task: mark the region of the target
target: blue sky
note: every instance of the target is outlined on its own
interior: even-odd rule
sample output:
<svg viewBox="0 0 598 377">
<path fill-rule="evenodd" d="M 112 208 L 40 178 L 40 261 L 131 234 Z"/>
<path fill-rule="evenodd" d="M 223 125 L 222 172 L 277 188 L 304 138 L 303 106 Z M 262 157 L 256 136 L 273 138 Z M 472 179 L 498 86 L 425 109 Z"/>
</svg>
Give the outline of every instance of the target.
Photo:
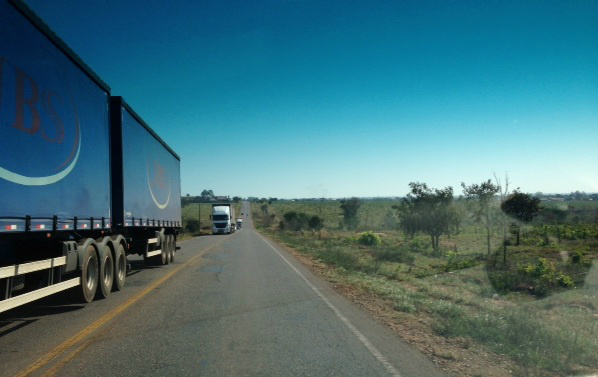
<svg viewBox="0 0 598 377">
<path fill-rule="evenodd" d="M 287 198 L 306 197 L 403 196 L 411 181 L 425 182 L 434 187 L 452 186 L 460 194 L 460 182 L 476 183 L 508 172 L 512 187 L 528 192 L 598 192 L 598 1 L 280 1 L 206 1 L 26 0 L 29 4 L 71 48 L 144 118 L 181 157 L 182 193 L 194 195 L 211 188 L 216 194 Z"/>
</svg>

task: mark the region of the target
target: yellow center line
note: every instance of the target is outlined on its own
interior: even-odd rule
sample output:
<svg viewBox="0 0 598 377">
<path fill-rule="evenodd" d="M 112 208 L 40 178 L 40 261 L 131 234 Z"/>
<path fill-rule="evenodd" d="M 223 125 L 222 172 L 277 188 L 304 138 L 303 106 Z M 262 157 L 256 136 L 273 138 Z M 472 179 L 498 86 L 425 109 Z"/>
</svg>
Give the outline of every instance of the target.
<svg viewBox="0 0 598 377">
<path fill-rule="evenodd" d="M 84 341 L 83 344 L 78 347 L 67 356 L 53 366 L 46 372 L 41 377 L 52 377 L 56 375 L 61 369 L 73 359 L 90 346 L 96 337 L 94 336 Z M 101 332 L 104 333 L 105 331 Z"/>
<path fill-rule="evenodd" d="M 64 342 L 33 363 L 26 369 L 15 375 L 15 377 L 25 377 L 30 375 L 41 368 L 85 338 L 98 329 L 145 296 L 150 292 L 180 271 L 195 261 L 207 252 L 221 243 L 227 238 L 224 239 L 209 247 L 196 255 L 182 265 L 171 271 L 150 285 L 142 291 L 130 298 L 124 303 L 110 312 L 104 315 L 93 323 Z M 77 355 L 83 349 L 75 351 L 73 357 Z M 61 363 L 59 365 L 63 366 L 65 364 Z"/>
</svg>

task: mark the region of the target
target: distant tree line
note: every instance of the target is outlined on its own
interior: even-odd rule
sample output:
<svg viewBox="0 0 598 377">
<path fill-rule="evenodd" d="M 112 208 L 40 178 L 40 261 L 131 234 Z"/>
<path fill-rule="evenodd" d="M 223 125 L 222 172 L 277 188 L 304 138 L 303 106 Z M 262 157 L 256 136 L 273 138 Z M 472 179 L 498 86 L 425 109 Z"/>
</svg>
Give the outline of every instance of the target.
<svg viewBox="0 0 598 377">
<path fill-rule="evenodd" d="M 185 196 L 181 197 L 181 206 L 184 206 L 188 204 L 195 203 L 206 203 L 219 201 L 217 202 L 232 202 L 237 203 L 243 199 L 239 196 L 235 196 L 231 199 L 230 197 L 226 196 L 215 196 L 213 190 L 204 189 L 199 196 L 191 196 L 189 193 Z"/>
</svg>

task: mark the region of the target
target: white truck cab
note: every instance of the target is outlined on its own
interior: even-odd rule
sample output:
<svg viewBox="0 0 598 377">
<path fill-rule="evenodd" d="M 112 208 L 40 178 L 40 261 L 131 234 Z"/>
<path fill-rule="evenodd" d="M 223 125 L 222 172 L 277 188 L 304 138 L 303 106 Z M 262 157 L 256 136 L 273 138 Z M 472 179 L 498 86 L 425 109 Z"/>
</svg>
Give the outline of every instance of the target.
<svg viewBox="0 0 598 377">
<path fill-rule="evenodd" d="M 234 221 L 234 209 L 231 204 L 212 204 L 212 213 L 211 217 L 213 226 L 212 227 L 212 234 L 230 234 L 234 232 L 236 228 Z"/>
</svg>

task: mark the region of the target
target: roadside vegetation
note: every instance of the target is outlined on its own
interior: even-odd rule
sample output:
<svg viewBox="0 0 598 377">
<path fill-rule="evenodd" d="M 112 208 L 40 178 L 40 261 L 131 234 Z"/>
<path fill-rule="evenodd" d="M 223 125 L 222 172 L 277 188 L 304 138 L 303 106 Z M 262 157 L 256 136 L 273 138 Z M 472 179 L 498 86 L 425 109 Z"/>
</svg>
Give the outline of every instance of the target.
<svg viewBox="0 0 598 377">
<path fill-rule="evenodd" d="M 257 228 L 308 258 L 327 266 L 327 277 L 334 282 L 383 299 L 401 322 L 425 323 L 424 327 L 431 335 L 448 339 L 463 349 L 479 348 L 508 359 L 517 368 L 504 371 L 504 375 L 580 375 L 598 372 L 598 200 L 532 195 L 508 189 L 508 181 L 502 182 L 495 178 L 481 183 L 462 184 L 462 195 L 455 195 L 451 187 L 436 189 L 417 182 L 411 183 L 402 199 L 293 200 L 255 201 L 252 206 L 253 217 Z M 465 362 L 448 350 L 442 358 L 450 362 Z M 488 375 L 472 366 L 460 375 Z"/>
</svg>

